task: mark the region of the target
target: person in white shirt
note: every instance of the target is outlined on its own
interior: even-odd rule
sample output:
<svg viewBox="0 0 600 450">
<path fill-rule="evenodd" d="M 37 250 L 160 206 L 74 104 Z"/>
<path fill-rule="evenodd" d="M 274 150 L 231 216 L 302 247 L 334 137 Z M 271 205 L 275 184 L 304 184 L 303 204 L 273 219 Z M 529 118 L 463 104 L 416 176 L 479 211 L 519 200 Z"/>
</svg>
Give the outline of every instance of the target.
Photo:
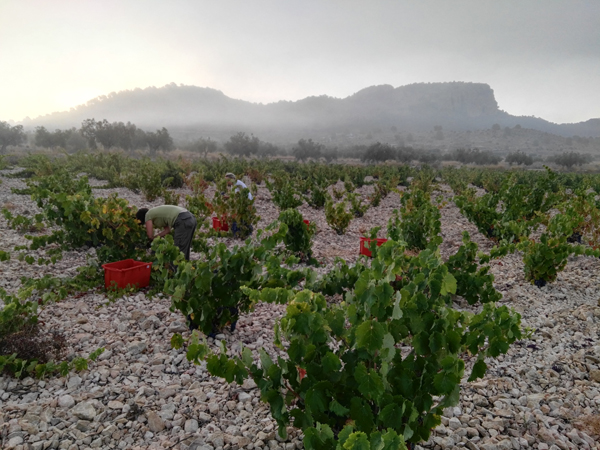
<svg viewBox="0 0 600 450">
<path fill-rule="evenodd" d="M 239 192 L 240 188 L 247 189 L 248 189 L 247 185 L 243 182 L 240 180 L 238 180 L 234 174 L 229 172 L 225 176 L 226 179 L 227 177 L 227 182 L 228 186 L 230 186 L 234 184 L 237 186 L 235 190 L 235 192 Z M 251 201 L 253 198 L 252 194 L 249 191 L 248 196 L 248 197 Z"/>
<path fill-rule="evenodd" d="M 237 237 L 238 233 L 241 233 L 241 237 L 244 238 L 253 233 L 253 228 L 251 224 L 247 224 L 243 220 L 241 224 L 242 225 L 241 229 L 234 220 L 231 227 L 234 237 Z M 231 186 L 235 184 L 236 188 L 235 188 L 234 192 L 239 193 L 240 189 L 249 189 L 246 184 L 239 180 L 237 178 L 233 173 L 229 172 L 224 176 L 227 180 L 227 185 Z M 253 201 L 253 195 L 248 191 L 248 199 Z"/>
</svg>

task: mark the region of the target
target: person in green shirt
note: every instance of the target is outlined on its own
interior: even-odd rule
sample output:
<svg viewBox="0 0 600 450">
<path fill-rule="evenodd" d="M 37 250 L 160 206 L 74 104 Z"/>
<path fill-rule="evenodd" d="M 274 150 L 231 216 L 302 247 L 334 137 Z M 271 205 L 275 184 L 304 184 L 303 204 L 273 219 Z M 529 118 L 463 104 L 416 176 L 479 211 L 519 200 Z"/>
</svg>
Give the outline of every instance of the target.
<svg viewBox="0 0 600 450">
<path fill-rule="evenodd" d="M 186 261 L 190 259 L 190 248 L 197 224 L 195 217 L 188 211 L 184 208 L 172 205 L 164 205 L 149 209 L 147 208 L 142 208 L 137 211 L 136 216 L 140 223 L 145 225 L 147 236 L 151 241 L 158 237 L 163 237 L 173 231 L 174 244 L 184 253 Z M 155 234 L 155 229 L 163 229 L 159 233 Z"/>
</svg>

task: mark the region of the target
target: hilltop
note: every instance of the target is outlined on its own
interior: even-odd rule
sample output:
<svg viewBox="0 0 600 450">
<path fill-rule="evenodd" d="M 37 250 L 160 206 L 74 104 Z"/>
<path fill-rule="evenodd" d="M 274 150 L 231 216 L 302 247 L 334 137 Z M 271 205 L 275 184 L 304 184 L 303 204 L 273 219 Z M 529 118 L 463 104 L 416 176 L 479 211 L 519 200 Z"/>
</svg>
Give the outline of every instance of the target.
<svg viewBox="0 0 600 450">
<path fill-rule="evenodd" d="M 171 84 L 160 88 L 152 87 L 116 92 L 93 99 L 68 111 L 58 112 L 22 122 L 26 127 L 45 126 L 50 129 L 77 127 L 87 118 L 104 119 L 111 121 L 131 122 L 143 128 L 167 127 L 178 139 L 193 139 L 200 136 L 211 136 L 217 139 L 226 139 L 234 132 L 241 130 L 258 135 L 263 139 L 278 143 L 292 143 L 305 136 L 335 144 L 348 140 L 354 143 L 363 143 L 376 134 L 383 134 L 378 139 L 390 142 L 403 140 L 410 135 L 418 136 L 442 129 L 446 135 L 460 133 L 459 141 L 466 141 L 465 133 L 469 131 L 514 128 L 528 129 L 565 138 L 573 136 L 588 137 L 600 137 L 600 118 L 573 124 L 556 124 L 537 117 L 515 116 L 499 109 L 493 90 L 489 85 L 481 83 L 449 82 L 445 83 L 420 83 L 397 87 L 383 85 L 367 87 L 350 96 L 341 99 L 324 95 L 308 97 L 297 101 L 282 101 L 266 104 L 253 103 L 228 97 L 223 92 L 209 88 Z"/>
</svg>

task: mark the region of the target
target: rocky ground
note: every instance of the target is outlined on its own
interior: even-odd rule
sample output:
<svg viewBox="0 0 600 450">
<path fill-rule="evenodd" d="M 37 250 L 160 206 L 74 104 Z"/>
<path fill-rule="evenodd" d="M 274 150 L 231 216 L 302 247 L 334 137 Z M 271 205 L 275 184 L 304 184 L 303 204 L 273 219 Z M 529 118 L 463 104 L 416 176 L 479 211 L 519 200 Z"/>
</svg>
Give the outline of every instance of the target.
<svg viewBox="0 0 600 450">
<path fill-rule="evenodd" d="M 302 449 L 302 433 L 289 427 L 287 440 L 276 436 L 276 426 L 252 382 L 239 386 L 210 376 L 204 367 L 189 365 L 182 351 L 169 348 L 173 332 L 188 333 L 182 315 L 171 311 L 169 298 L 148 298 L 142 292 L 110 302 L 100 290 L 47 306 L 39 317 L 45 327 L 65 334 L 71 355 L 86 355 L 100 347 L 107 349 L 88 370 L 61 378 L 15 380 L 7 376 L 0 377 L 0 447 L 22 449 L 112 449 Z M 598 293 L 600 261 L 589 257 L 572 258 L 556 282 L 539 290 L 524 280 L 521 256 L 513 254 L 492 263 L 497 288 L 504 296 L 501 302 L 521 311 L 524 325 L 534 330 L 530 338 L 517 342 L 504 357 L 487 361 L 489 369 L 484 379 L 473 383 L 463 382 L 460 404 L 446 410 L 441 425 L 421 447 L 429 449 L 600 449 L 600 358 Z M 354 262 L 358 257 L 359 237 L 372 226 L 385 225 L 394 208 L 399 206 L 398 194 L 391 194 L 378 208 L 370 209 L 363 218 L 353 220 L 346 235 L 339 236 L 326 225 L 324 213 L 303 205 L 299 209 L 305 217 L 318 225 L 314 245 L 315 256 L 330 265 L 337 255 Z M 242 343 L 252 349 L 264 348 L 273 355 L 273 324 L 285 312 L 282 305 L 259 305 L 254 312 L 240 318 L 236 332 L 220 335 L 233 350 Z M 11 292 L 19 288 L 21 276 L 40 276 L 45 273 L 70 275 L 86 261 L 86 251 L 68 253 L 64 260 L 53 266 L 29 265 L 14 258 L 0 264 L 0 285 Z M 443 258 L 453 253 L 460 246 L 462 231 L 467 230 L 484 251 L 492 246 L 462 215 L 451 200 L 442 209 Z M 11 194 L 11 187 L 24 188 L 23 180 L 5 178 L 7 171 L 0 173 L 0 206 L 11 208 L 14 213 L 35 213 L 36 207 L 27 196 Z M 278 215 L 266 188 L 259 188 L 256 203 L 263 227 Z M 7 251 L 26 241 L 1 218 L 0 223 L 0 248 Z M 95 190 L 97 196 L 116 192 L 141 208 L 156 205 L 125 189 Z M 441 185 L 439 194 L 450 200 L 449 188 Z M 365 186 L 358 191 L 365 196 L 371 188 Z"/>
</svg>

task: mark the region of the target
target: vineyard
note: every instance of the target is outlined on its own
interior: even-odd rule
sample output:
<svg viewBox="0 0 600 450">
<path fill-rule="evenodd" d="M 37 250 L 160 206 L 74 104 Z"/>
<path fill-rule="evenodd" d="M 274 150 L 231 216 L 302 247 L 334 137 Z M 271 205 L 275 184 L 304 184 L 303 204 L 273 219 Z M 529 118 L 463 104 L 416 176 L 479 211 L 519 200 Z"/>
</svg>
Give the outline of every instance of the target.
<svg viewBox="0 0 600 450">
<path fill-rule="evenodd" d="M 245 449 L 385 450 L 406 449 L 597 449 L 600 438 L 600 344 L 599 339 L 600 175 L 539 171 L 392 165 L 344 165 L 253 159 L 184 160 L 134 159 L 118 153 L 98 152 L 56 156 L 28 155 L 11 166 L 0 155 L 0 448 Z M 169 236 L 149 241 L 135 211 L 165 204 L 188 208 L 198 222 L 188 262 Z M 105 286 L 103 264 L 130 259 L 152 263 L 148 288 Z M 231 172 L 249 187 L 228 187 L 225 174 Z"/>
</svg>

